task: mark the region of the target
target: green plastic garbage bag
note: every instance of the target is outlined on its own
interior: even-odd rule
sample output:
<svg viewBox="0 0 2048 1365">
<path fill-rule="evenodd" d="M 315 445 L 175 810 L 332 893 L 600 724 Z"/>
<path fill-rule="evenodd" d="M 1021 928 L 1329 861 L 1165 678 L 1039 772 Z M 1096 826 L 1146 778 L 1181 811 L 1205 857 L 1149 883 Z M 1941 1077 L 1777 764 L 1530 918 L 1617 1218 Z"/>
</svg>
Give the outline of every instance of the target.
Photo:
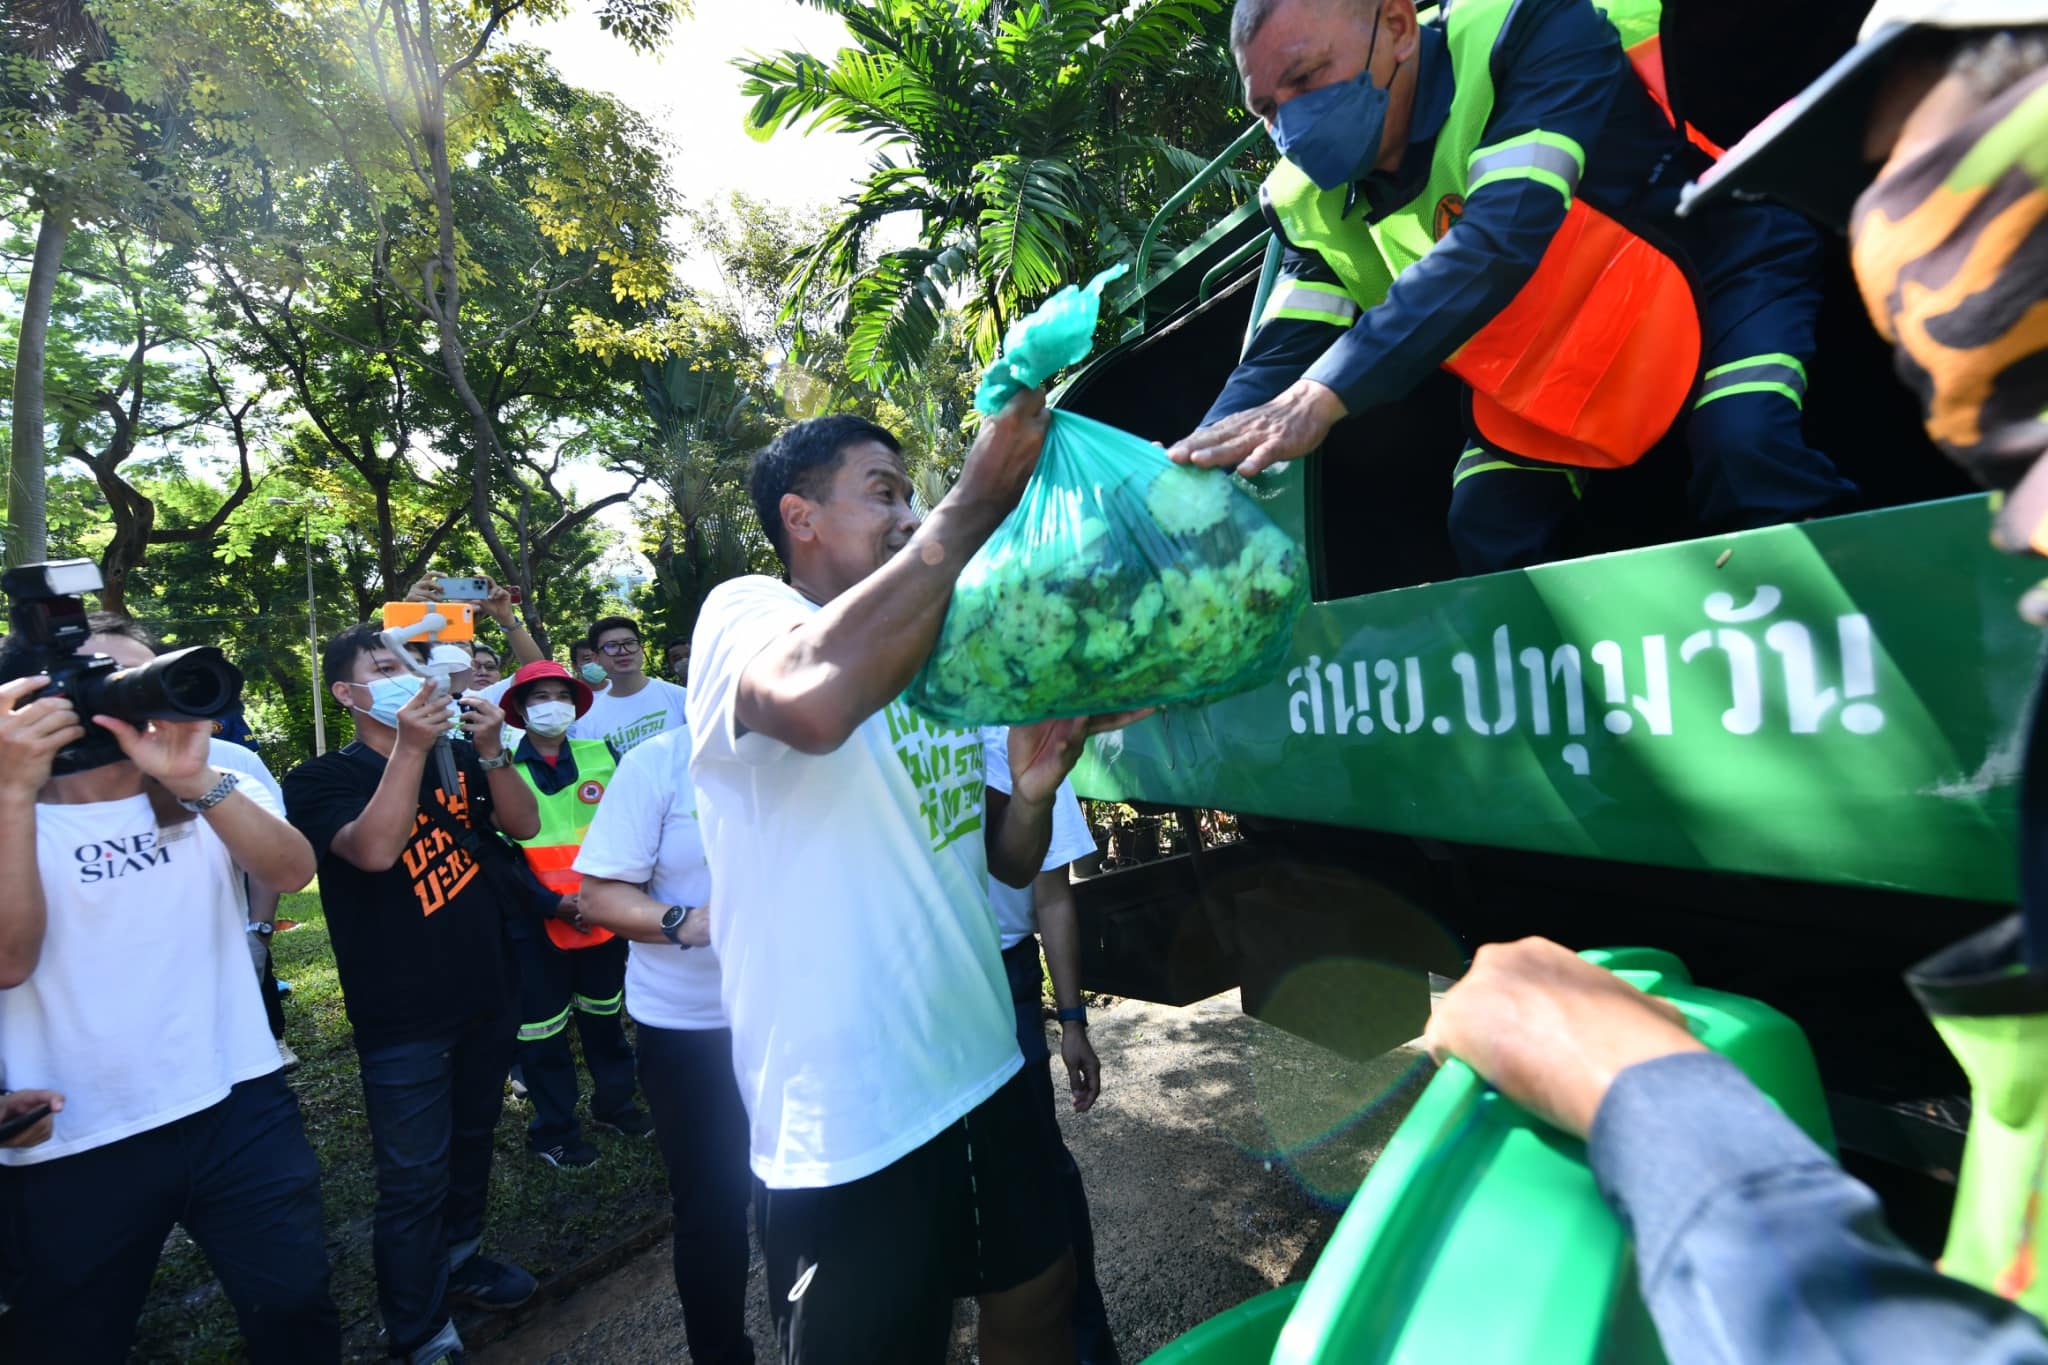
<svg viewBox="0 0 2048 1365">
<path fill-rule="evenodd" d="M 1308 590 L 1307 565 L 1299 546 L 1264 513 L 1229 473 L 1176 466 L 1153 443 L 1076 414 L 1053 412 L 1039 462 L 1017 506 L 963 570 L 933 652 L 905 695 L 908 703 L 937 720 L 957 725 L 1025 724 L 1051 718 L 1202 701 L 1244 690 L 1271 676 L 1280 664 Z M 999 412 L 1013 395 L 1086 356 L 1096 323 L 1101 288 L 1124 270 L 1119 266 L 1080 288 L 1069 286 L 1008 331 L 1003 354 L 982 377 L 975 404 L 983 413 Z"/>
</svg>

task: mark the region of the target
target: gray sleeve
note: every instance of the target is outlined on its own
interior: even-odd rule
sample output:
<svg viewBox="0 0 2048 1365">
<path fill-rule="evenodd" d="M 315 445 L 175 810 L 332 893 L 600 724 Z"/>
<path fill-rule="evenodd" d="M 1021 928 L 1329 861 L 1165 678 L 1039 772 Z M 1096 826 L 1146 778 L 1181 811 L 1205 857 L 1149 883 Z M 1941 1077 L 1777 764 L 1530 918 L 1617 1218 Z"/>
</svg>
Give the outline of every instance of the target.
<svg viewBox="0 0 2048 1365">
<path fill-rule="evenodd" d="M 1632 1232 L 1642 1289 L 1672 1365 L 1759 1365 L 1764 1362 L 1937 1362 L 1947 1365 L 2048 1365 L 2048 1342 L 2040 1323 L 2016 1305 L 1942 1275 L 1899 1243 L 1885 1225 L 1877 1198 L 1800 1131 L 1731 1063 L 1711 1053 L 1687 1053 L 1638 1064 L 1619 1075 L 1598 1112 L 1589 1141 L 1589 1158 L 1604 1196 Z"/>
</svg>

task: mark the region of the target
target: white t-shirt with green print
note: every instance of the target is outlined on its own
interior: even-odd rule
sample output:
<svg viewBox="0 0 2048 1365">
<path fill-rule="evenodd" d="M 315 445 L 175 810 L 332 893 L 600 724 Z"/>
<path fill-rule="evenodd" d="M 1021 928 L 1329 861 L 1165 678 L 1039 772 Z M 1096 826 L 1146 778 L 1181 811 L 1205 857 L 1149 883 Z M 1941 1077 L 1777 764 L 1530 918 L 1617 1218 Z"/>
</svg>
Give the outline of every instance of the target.
<svg viewBox="0 0 2048 1365">
<path fill-rule="evenodd" d="M 898 700 L 869 718 L 831 755 L 805 755 L 759 732 L 740 733 L 734 710 L 738 679 L 762 649 L 819 609 L 779 579 L 751 575 L 719 585 L 705 602 L 693 635 L 689 718 L 698 812 L 711 871 L 711 934 L 721 966 L 721 999 L 732 1030 L 735 1070 L 750 1116 L 752 1169 L 771 1188 L 835 1186 L 872 1174 L 913 1151 L 989 1097 L 1022 1066 L 993 913 L 986 890 L 984 767 L 979 733 L 934 726 Z"/>
</svg>

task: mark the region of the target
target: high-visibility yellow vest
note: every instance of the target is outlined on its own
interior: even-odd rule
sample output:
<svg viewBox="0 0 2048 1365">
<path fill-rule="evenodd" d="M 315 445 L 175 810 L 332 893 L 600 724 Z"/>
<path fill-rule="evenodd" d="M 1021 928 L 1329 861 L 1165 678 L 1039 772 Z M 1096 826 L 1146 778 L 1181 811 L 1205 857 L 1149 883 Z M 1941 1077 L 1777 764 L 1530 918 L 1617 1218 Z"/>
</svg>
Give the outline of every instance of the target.
<svg viewBox="0 0 2048 1365">
<path fill-rule="evenodd" d="M 543 793 L 527 763 L 517 764 L 521 777 L 534 792 L 540 817 L 540 829 L 533 838 L 518 841 L 535 876 L 544 887 L 562 896 L 572 896 L 580 889 L 581 877 L 572 866 L 603 794 L 616 772 L 616 761 L 604 740 L 565 740 L 564 754 L 575 763 L 576 781 L 551 794 Z M 559 947 L 572 949 L 593 946 L 614 937 L 610 930 L 599 928 L 580 930 L 564 920 L 550 918 L 544 922 L 550 939 Z"/>
<path fill-rule="evenodd" d="M 1604 469 L 1632 464 L 1652 447 L 1684 409 L 1697 380 L 1702 345 L 1697 303 L 1685 272 L 1665 251 L 1576 196 L 1585 153 L 1569 136 L 1536 130 L 1486 146 L 1482 140 L 1495 103 L 1491 59 L 1514 0 L 1454 0 L 1445 9 L 1444 31 L 1456 87 L 1423 190 L 1374 223 L 1347 186 L 1325 191 L 1283 158 L 1261 188 L 1267 218 L 1289 244 L 1318 253 L 1338 275 L 1347 305 L 1331 286 L 1299 281 L 1275 299 L 1266 316 L 1300 316 L 1335 322 L 1334 307 L 1369 309 L 1384 299 L 1393 280 L 1423 258 L 1460 218 L 1467 195 L 1498 180 L 1529 179 L 1553 188 L 1567 201 L 1568 213 L 1533 275 L 1511 302 L 1443 364 L 1472 391 L 1473 421 L 1480 435 L 1514 454 L 1561 464 Z M 1668 118 L 1657 0 L 1595 0 L 1617 28 L 1632 65 Z M 1688 128 L 1695 143 L 1716 150 Z"/>
</svg>

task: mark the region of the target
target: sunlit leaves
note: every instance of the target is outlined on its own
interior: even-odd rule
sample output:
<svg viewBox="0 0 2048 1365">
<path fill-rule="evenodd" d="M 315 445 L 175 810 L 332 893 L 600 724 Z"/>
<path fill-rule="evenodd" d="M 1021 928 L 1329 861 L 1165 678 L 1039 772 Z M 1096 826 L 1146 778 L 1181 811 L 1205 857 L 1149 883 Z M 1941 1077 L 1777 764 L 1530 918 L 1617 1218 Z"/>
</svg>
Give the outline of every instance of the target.
<svg viewBox="0 0 2048 1365">
<path fill-rule="evenodd" d="M 1228 140 L 1229 63 L 1213 40 L 1224 14 L 1223 0 L 884 0 L 812 0 L 845 20 L 853 44 L 828 59 L 806 53 L 757 54 L 739 60 L 754 137 L 825 130 L 860 137 L 888 148 L 834 220 L 798 254 L 788 283 L 792 301 L 829 293 L 841 308 L 849 373 L 870 383 L 899 379 L 931 345 L 948 304 L 964 308 L 976 352 L 990 353 L 1008 322 L 1056 288 L 1105 264 L 1104 245 L 1134 242 L 1156 206 L 1208 155 L 1178 142 L 1192 128 L 1218 130 L 1197 146 Z M 868 246 L 879 225 L 897 215 L 915 215 L 916 244 L 873 255 Z M 1206 108 L 1192 119 L 1149 106 L 1153 90 L 1196 87 Z"/>
</svg>

